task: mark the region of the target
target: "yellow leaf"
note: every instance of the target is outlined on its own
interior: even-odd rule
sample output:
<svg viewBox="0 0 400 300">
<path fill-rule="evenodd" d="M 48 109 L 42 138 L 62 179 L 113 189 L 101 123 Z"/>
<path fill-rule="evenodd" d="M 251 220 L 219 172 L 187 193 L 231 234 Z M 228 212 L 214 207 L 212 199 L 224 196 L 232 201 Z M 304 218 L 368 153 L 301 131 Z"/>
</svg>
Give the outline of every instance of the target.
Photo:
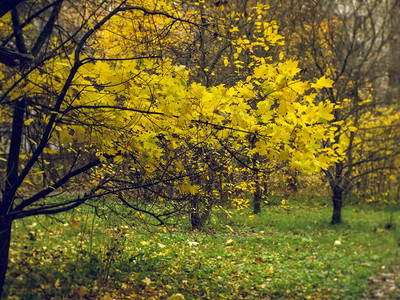
<svg viewBox="0 0 400 300">
<path fill-rule="evenodd" d="M 234 241 L 233 239 L 229 239 L 228 241 L 227 239 L 226 245 L 229 245 L 235 242 Z"/>
<path fill-rule="evenodd" d="M 182 294 L 178 293 L 176 294 L 175 294 L 171 296 L 168 298 L 166 299 L 169 300 L 185 300 L 185 298 Z"/>
<path fill-rule="evenodd" d="M 348 129 L 352 132 L 354 132 L 358 130 L 357 127 L 351 126 L 349 126 Z"/>
<path fill-rule="evenodd" d="M 117 163 L 121 163 L 124 159 L 124 157 L 120 156 L 118 156 L 114 158 L 114 163 L 119 164 Z"/>
<path fill-rule="evenodd" d="M 329 121 L 334 119 L 334 115 L 332 114 L 333 104 L 329 103 L 324 103 L 320 102 L 318 106 L 318 110 L 320 119 Z"/>
<path fill-rule="evenodd" d="M 30 180 L 26 179 L 25 178 L 24 182 L 30 184 L 28 185 L 34 186 L 34 185 Z"/>
<path fill-rule="evenodd" d="M 371 99 L 367 99 L 363 101 L 358 104 L 359 105 L 361 106 L 362 105 L 373 101 Z"/>
<path fill-rule="evenodd" d="M 70 226 L 75 229 L 77 229 L 79 227 L 80 221 L 76 218 L 73 216 L 71 216 L 70 219 Z"/>
<path fill-rule="evenodd" d="M 224 225 L 232 232 L 234 232 L 234 230 L 228 225 Z"/>
<path fill-rule="evenodd" d="M 312 83 L 311 86 L 312 87 L 317 89 L 328 88 L 332 87 L 334 81 L 324 76 L 320 78 L 319 78 L 316 83 Z"/>
<path fill-rule="evenodd" d="M 147 277 L 144 277 L 146 278 L 141 281 L 146 284 L 147 287 L 149 285 L 154 282 L 150 281 L 152 280 Z"/>
<path fill-rule="evenodd" d="M 24 121 L 24 125 L 27 126 L 29 126 L 33 121 L 32 117 L 31 119 L 28 119 Z"/>
</svg>

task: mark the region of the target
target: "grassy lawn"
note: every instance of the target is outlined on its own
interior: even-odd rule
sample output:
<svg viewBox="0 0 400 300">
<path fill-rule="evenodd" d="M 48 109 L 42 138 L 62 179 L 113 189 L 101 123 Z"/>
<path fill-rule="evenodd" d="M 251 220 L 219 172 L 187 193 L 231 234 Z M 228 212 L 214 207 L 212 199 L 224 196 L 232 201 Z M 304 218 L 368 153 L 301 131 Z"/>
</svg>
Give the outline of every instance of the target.
<svg viewBox="0 0 400 300">
<path fill-rule="evenodd" d="M 229 217 L 222 211 L 215 211 L 209 225 L 205 231 L 189 231 L 184 219 L 180 228 L 145 228 L 141 226 L 133 226 L 114 217 L 98 218 L 84 208 L 78 211 L 57 216 L 57 220 L 44 217 L 19 220 L 14 226 L 10 265 L 6 286 L 6 294 L 11 299 L 51 299 L 55 298 L 108 299 L 166 299 L 173 294 L 180 293 L 187 299 L 272 299 L 280 298 L 308 299 L 354 299 L 379 297 L 400 298 L 399 285 L 400 245 L 400 210 L 393 210 L 392 217 L 387 209 L 362 206 L 347 206 L 344 210 L 344 223 L 338 227 L 329 225 L 330 207 L 296 206 L 289 210 L 273 205 L 264 208 L 263 214 L 254 216 L 246 214 Z"/>
</svg>

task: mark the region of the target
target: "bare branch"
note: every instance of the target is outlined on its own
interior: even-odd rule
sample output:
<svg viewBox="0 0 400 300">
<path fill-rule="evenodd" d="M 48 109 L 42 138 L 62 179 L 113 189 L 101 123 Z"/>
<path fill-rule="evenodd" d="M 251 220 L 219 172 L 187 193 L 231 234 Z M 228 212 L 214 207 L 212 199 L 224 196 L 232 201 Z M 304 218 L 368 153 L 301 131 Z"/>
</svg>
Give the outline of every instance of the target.
<svg viewBox="0 0 400 300">
<path fill-rule="evenodd" d="M 25 200 L 21 203 L 15 207 L 14 211 L 20 211 L 39 200 L 53 192 L 74 177 L 89 170 L 98 165 L 102 162 L 98 159 L 76 170 L 70 172 L 50 187 L 47 188 L 41 191 L 35 195 Z"/>
</svg>

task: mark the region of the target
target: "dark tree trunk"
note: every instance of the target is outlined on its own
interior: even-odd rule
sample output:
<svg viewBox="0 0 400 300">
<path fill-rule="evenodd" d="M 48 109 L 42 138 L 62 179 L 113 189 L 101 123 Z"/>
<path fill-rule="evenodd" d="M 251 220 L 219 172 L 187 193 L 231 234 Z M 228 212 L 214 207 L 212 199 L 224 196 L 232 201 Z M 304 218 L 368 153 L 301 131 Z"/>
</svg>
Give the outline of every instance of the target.
<svg viewBox="0 0 400 300">
<path fill-rule="evenodd" d="M 25 101 L 15 102 L 13 118 L 10 146 L 7 163 L 6 177 L 5 186 L 0 204 L 0 300 L 3 288 L 8 262 L 9 249 L 11 236 L 11 227 L 12 221 L 7 215 L 12 212 L 15 195 L 18 185 L 18 178 L 19 156 L 23 130 L 23 126 L 25 105 Z"/>
<path fill-rule="evenodd" d="M 340 224 L 342 221 L 341 215 L 342 215 L 343 195 L 343 189 L 339 187 L 335 187 L 334 189 L 333 187 L 333 194 L 332 198 L 333 204 L 333 211 L 332 215 L 331 224 Z"/>
<path fill-rule="evenodd" d="M 191 214 L 191 222 L 192 230 L 199 229 L 199 228 L 203 227 L 202 221 L 200 215 L 198 211 L 192 211 Z"/>
<path fill-rule="evenodd" d="M 346 182 L 346 178 L 343 172 L 343 162 L 339 162 L 335 164 L 334 175 L 331 173 L 327 173 L 329 177 L 329 181 L 332 192 L 332 197 L 333 211 L 332 215 L 331 224 L 340 224 L 342 221 L 342 209 L 345 193 L 348 186 L 345 182 Z M 347 176 L 351 175 L 348 171 Z"/>
<path fill-rule="evenodd" d="M 6 274 L 8 266 L 9 249 L 10 245 L 11 235 L 11 229 L 12 221 L 2 216 L 0 218 L 0 299 L 2 299 L 3 289 Z"/>
<path fill-rule="evenodd" d="M 259 158 L 259 156 L 256 152 L 252 157 L 253 171 L 253 176 L 254 180 L 255 188 L 253 196 L 254 197 L 253 208 L 253 213 L 258 215 L 261 211 L 261 203 L 262 195 L 260 183 L 260 177 L 258 173 L 257 166 Z M 252 148 L 254 148 L 255 139 L 253 139 L 252 144 Z"/>
</svg>

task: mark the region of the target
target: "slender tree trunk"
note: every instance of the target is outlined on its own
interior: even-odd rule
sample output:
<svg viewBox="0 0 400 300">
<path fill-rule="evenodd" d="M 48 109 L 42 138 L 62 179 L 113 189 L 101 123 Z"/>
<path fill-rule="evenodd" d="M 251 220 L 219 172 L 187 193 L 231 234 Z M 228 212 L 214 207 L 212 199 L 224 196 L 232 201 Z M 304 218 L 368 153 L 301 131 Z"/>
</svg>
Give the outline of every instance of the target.
<svg viewBox="0 0 400 300">
<path fill-rule="evenodd" d="M 3 288 L 8 262 L 9 249 L 11 236 L 11 228 L 12 220 L 7 216 L 12 211 L 12 207 L 18 185 L 19 152 L 20 152 L 23 129 L 24 113 L 26 104 L 25 101 L 15 102 L 13 118 L 10 146 L 7 163 L 5 186 L 0 204 L 0 300 Z"/>
<path fill-rule="evenodd" d="M 260 182 L 259 178 L 256 178 L 255 181 L 254 201 L 254 208 L 253 210 L 254 214 L 259 214 L 261 211 L 261 201 L 262 195 L 261 191 Z"/>
<path fill-rule="evenodd" d="M 342 209 L 344 197 L 344 192 L 346 187 L 345 180 L 343 172 L 343 162 L 339 162 L 335 164 L 335 175 L 330 174 L 329 177 L 330 186 L 332 191 L 332 195 L 333 211 L 332 215 L 331 224 L 340 224 L 342 221 Z"/>
<path fill-rule="evenodd" d="M 331 224 L 340 224 L 342 221 L 341 215 L 342 215 L 343 195 L 343 190 L 341 187 L 337 186 L 333 188 L 333 194 L 332 198 L 333 206 L 333 211 L 332 215 Z"/>
<path fill-rule="evenodd" d="M 6 274 L 8 266 L 9 249 L 10 245 L 11 235 L 11 229 L 12 221 L 8 219 L 1 215 L 0 220 L 0 299 L 2 299 L 3 289 Z"/>
<path fill-rule="evenodd" d="M 255 188 L 253 196 L 254 197 L 253 208 L 253 213 L 258 215 L 261 211 L 261 203 L 262 195 L 260 183 L 260 177 L 257 170 L 257 165 L 259 157 L 260 156 L 255 153 L 252 157 L 252 162 L 254 170 L 253 173 Z M 252 148 L 254 148 L 255 140 L 254 138 L 252 142 Z"/>
</svg>

